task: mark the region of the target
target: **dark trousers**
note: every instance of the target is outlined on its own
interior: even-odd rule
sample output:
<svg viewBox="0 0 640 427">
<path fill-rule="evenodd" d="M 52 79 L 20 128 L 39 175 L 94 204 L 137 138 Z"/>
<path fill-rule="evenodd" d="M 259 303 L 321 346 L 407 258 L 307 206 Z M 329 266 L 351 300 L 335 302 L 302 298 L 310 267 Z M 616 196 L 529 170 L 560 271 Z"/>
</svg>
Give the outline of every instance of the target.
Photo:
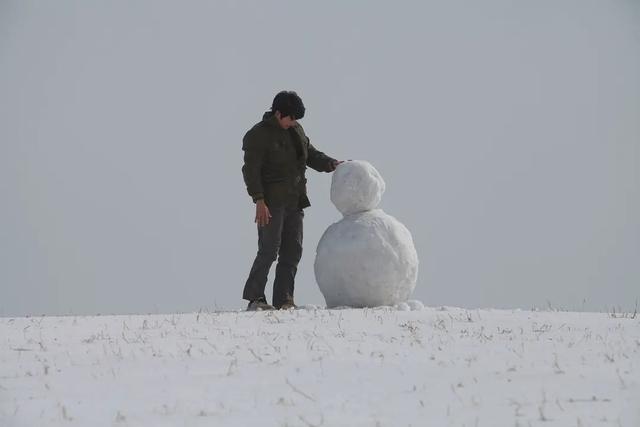
<svg viewBox="0 0 640 427">
<path fill-rule="evenodd" d="M 304 212 L 296 207 L 274 207 L 269 209 L 272 216 L 269 223 L 262 227 L 258 226 L 258 251 L 244 288 L 243 298 L 250 301 L 263 297 L 269 271 L 274 261 L 278 259 L 273 290 L 273 305 L 277 307 L 288 301 L 293 302 L 294 282 L 298 264 L 302 255 L 303 225 Z"/>
</svg>

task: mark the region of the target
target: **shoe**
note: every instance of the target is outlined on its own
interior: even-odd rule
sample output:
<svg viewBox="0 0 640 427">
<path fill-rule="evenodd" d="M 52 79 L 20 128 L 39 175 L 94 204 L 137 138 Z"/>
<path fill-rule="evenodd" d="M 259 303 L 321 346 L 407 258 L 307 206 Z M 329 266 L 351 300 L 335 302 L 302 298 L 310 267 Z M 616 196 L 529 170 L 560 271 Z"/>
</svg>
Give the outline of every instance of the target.
<svg viewBox="0 0 640 427">
<path fill-rule="evenodd" d="M 272 305 L 268 304 L 264 298 L 260 298 L 260 299 L 250 301 L 247 307 L 247 311 L 254 311 L 273 310 L 275 309 Z"/>
<path fill-rule="evenodd" d="M 294 309 L 298 306 L 291 301 L 286 301 L 288 302 L 285 302 L 281 305 L 278 308 L 278 309 L 283 310 Z"/>
</svg>

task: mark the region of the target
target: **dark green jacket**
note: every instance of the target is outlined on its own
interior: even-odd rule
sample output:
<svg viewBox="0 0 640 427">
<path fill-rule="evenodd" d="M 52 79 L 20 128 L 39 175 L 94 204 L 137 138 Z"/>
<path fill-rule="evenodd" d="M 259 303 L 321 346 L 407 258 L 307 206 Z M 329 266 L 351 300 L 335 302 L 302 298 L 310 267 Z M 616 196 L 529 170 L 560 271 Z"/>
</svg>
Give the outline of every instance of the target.
<svg viewBox="0 0 640 427">
<path fill-rule="evenodd" d="M 244 163 L 242 170 L 243 176 L 247 191 L 254 201 L 264 199 L 267 206 L 297 205 L 301 209 L 308 207 L 310 203 L 306 193 L 306 182 L 305 171 L 308 166 L 320 172 L 330 172 L 332 168 L 331 164 L 334 159 L 315 149 L 299 124 L 287 130 L 281 128 L 276 118 L 272 112 L 268 112 L 263 115 L 263 120 L 252 127 L 243 137 Z"/>
</svg>

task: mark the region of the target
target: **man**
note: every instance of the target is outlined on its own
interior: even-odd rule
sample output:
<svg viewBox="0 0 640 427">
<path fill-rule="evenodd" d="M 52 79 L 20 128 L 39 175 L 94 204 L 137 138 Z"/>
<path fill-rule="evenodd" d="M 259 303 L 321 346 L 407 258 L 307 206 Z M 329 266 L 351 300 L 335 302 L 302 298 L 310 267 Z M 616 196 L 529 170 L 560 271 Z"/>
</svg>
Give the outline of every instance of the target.
<svg viewBox="0 0 640 427">
<path fill-rule="evenodd" d="M 243 298 L 249 301 L 247 310 L 287 309 L 296 307 L 294 300 L 294 280 L 302 253 L 303 226 L 304 208 L 309 207 L 310 203 L 307 197 L 305 171 L 307 166 L 321 172 L 333 172 L 340 162 L 315 149 L 298 121 L 304 117 L 305 108 L 300 97 L 294 91 L 282 91 L 275 96 L 270 111 L 265 113 L 262 120 L 250 129 L 243 138 L 244 162 L 242 172 L 247 191 L 256 205 L 255 221 L 258 227 L 258 251 L 244 288 Z M 264 292 L 270 267 L 278 259 L 273 290 L 273 306 L 267 303 Z"/>
</svg>

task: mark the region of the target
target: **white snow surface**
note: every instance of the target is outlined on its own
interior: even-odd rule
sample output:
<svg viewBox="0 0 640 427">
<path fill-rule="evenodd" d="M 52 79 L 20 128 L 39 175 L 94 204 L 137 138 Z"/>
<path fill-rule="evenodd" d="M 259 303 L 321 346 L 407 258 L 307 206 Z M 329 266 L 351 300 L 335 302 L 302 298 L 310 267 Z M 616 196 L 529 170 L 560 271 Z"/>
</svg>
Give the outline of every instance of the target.
<svg viewBox="0 0 640 427">
<path fill-rule="evenodd" d="M 316 280 L 329 308 L 344 305 L 356 307 L 372 307 L 384 305 L 392 305 L 407 301 L 416 286 L 418 270 L 418 258 L 411 235 L 407 228 L 393 217 L 378 209 L 346 215 L 342 220 L 331 225 L 325 232 L 318 243 L 314 267 Z"/>
<path fill-rule="evenodd" d="M 360 160 L 350 160 L 339 165 L 333 173 L 330 194 L 330 199 L 339 211 L 344 215 L 375 209 L 379 204 L 385 189 L 385 182 L 379 173 L 369 162 Z"/>
<path fill-rule="evenodd" d="M 469 310 L 447 307 L 422 309 L 418 301 L 407 301 L 406 306 L 333 310 L 310 307 L 301 310 L 256 312 L 206 312 L 178 314 L 0 318 L 0 427 L 40 426 L 468 426 L 640 426 L 640 318 L 606 313 L 546 312 L 511 310 Z"/>
</svg>

